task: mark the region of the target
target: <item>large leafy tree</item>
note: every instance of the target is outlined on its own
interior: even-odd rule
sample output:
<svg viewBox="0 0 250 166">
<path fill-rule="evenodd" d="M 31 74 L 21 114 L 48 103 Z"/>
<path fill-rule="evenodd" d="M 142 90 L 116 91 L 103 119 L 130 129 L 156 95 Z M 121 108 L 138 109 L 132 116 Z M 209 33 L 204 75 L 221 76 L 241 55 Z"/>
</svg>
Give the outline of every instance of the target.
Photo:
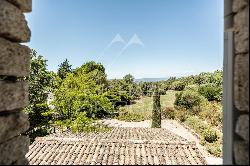
<svg viewBox="0 0 250 166">
<path fill-rule="evenodd" d="M 76 69 L 74 73 L 69 73 L 57 90 L 56 89 L 55 95 L 55 99 L 53 103 L 60 119 L 56 122 L 62 124 L 68 123 L 66 126 L 73 129 L 72 127 L 75 126 L 79 129 L 90 126 L 90 123 L 93 119 L 101 117 L 108 114 L 113 111 L 113 105 L 107 97 L 105 90 L 106 82 L 106 76 L 104 68 L 101 64 L 97 64 L 93 62 L 87 62 L 80 67 Z"/>
<path fill-rule="evenodd" d="M 84 74 L 83 75 L 89 74 L 90 78 L 89 79 L 95 80 L 96 84 L 105 86 L 107 83 L 107 75 L 106 75 L 104 66 L 100 63 L 97 63 L 93 61 L 88 62 L 84 63 L 81 67 L 77 68 L 76 69 L 74 73 L 76 76 Z"/>
<path fill-rule="evenodd" d="M 129 94 L 129 89 L 126 88 L 126 85 L 124 81 L 123 80 L 115 79 L 113 80 L 109 80 L 108 83 L 107 91 L 106 92 L 107 96 L 116 108 L 117 107 L 123 105 L 125 105 L 129 104 L 131 99 L 132 99 L 130 95 Z"/>
<path fill-rule="evenodd" d="M 59 66 L 58 73 L 57 71 L 58 76 L 62 79 L 66 78 L 67 74 L 72 72 L 72 68 L 71 70 L 72 65 L 70 65 L 68 59 L 65 59 Z"/>
<path fill-rule="evenodd" d="M 27 106 L 25 110 L 28 115 L 29 115 L 30 127 L 28 131 L 34 133 L 34 130 L 38 128 L 39 132 L 35 132 L 35 135 L 40 135 L 44 132 L 39 129 L 43 126 L 48 124 L 51 117 L 44 115 L 49 112 L 49 109 L 47 104 L 47 100 L 49 88 L 51 84 L 51 80 L 52 76 L 50 72 L 46 69 L 46 60 L 41 55 L 37 55 L 37 51 L 33 50 L 31 52 L 31 58 L 30 73 L 29 77 L 25 78 L 29 83 L 29 106 Z M 33 137 L 31 134 L 31 138 Z"/>
<path fill-rule="evenodd" d="M 135 83 L 134 78 L 135 77 L 130 74 L 128 74 L 124 76 L 122 80 L 122 90 L 126 91 L 128 95 L 131 99 L 132 100 L 140 98 L 138 97 L 141 96 L 142 92 L 140 87 L 139 84 Z"/>
<path fill-rule="evenodd" d="M 31 52 L 31 57 L 30 74 L 28 78 L 25 79 L 28 80 L 29 84 L 29 100 L 30 104 L 34 105 L 40 103 L 45 103 L 47 99 L 48 93 L 48 89 L 50 86 L 52 77 L 50 72 L 45 68 L 47 67 L 46 60 L 41 55 L 37 55 L 37 51 L 33 50 Z"/>
</svg>

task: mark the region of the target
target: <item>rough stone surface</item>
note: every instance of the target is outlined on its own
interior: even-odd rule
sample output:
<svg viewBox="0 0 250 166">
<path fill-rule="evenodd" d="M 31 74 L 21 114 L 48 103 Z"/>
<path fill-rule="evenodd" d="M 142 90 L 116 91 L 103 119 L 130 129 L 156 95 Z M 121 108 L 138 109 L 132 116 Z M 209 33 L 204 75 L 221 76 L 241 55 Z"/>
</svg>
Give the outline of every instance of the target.
<svg viewBox="0 0 250 166">
<path fill-rule="evenodd" d="M 241 165 L 248 165 L 249 163 L 249 113 L 249 55 L 249 0 L 233 0 L 233 5 L 232 9 L 234 13 L 234 23 L 233 27 L 234 31 L 234 52 L 235 56 L 234 63 L 234 104 L 237 109 L 234 110 L 236 111 L 240 110 L 242 114 L 239 116 L 236 122 L 235 127 L 234 135 L 240 137 L 233 137 L 234 142 L 233 146 L 234 146 L 233 150 L 234 154 L 234 164 Z"/>
<path fill-rule="evenodd" d="M 30 145 L 29 138 L 26 136 L 18 136 L 1 144 L 0 145 L 0 164 L 3 165 L 8 165 L 17 163 L 20 164 L 26 164 L 25 161 L 25 155 L 28 151 L 29 143 Z"/>
<path fill-rule="evenodd" d="M 249 111 L 249 54 L 240 54 L 235 56 L 235 62 L 234 85 L 234 97 L 235 105 L 239 111 Z"/>
<path fill-rule="evenodd" d="M 1 143 L 24 132 L 28 129 L 29 125 L 28 116 L 22 111 L 18 112 L 4 115 L 0 115 L 0 124 L 1 128 L 0 133 L 0 143 Z"/>
<path fill-rule="evenodd" d="M 248 5 L 249 4 L 249 0 L 233 0 L 233 7 L 232 8 L 233 12 L 237 12 Z"/>
<path fill-rule="evenodd" d="M 0 51 L 1 49 L 0 56 L 0 75 L 17 76 L 27 76 L 29 75 L 30 57 L 30 50 L 27 46 L 21 45 L 17 43 L 14 43 L 2 38 L 0 38 Z"/>
<path fill-rule="evenodd" d="M 24 157 L 20 158 L 18 158 L 14 163 L 13 161 L 12 165 L 30 165 L 28 159 Z"/>
<path fill-rule="evenodd" d="M 235 13 L 234 20 L 235 38 L 235 48 L 236 54 L 242 53 L 246 53 L 249 52 L 249 7 L 247 7 L 237 13 L 236 15 Z"/>
<path fill-rule="evenodd" d="M 234 36 L 235 42 L 235 50 L 236 54 L 246 53 L 249 52 L 249 39 L 246 34 L 245 36 L 244 33 L 235 33 L 235 38 Z"/>
<path fill-rule="evenodd" d="M 1 0 L 0 3 L 0 36 L 7 38 L 13 41 L 20 42 L 29 42 L 31 33 L 27 25 L 24 14 L 15 6 L 8 2 L 4 0 Z"/>
<path fill-rule="evenodd" d="M 243 138 L 245 140 L 249 142 L 249 115 L 241 115 L 238 119 L 236 123 L 236 130 L 235 130 L 237 134 Z"/>
<path fill-rule="evenodd" d="M 6 0 L 8 1 L 16 6 L 23 12 L 31 12 L 32 8 L 32 0 Z"/>
<path fill-rule="evenodd" d="M 234 144 L 234 154 L 235 164 L 240 165 L 248 165 L 249 163 L 249 143 L 244 141 L 235 141 Z"/>
<path fill-rule="evenodd" d="M 27 82 L 21 81 L 23 82 L 19 82 L 11 83 L 13 82 L 0 81 L 0 112 L 3 111 L 12 110 L 20 108 L 22 108 L 28 105 L 28 86 Z"/>
</svg>

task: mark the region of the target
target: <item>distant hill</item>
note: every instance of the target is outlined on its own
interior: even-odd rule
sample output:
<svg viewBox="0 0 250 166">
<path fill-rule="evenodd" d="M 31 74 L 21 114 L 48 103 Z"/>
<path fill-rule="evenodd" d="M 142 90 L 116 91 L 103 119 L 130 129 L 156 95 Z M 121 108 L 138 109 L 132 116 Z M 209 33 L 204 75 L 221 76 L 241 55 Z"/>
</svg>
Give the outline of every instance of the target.
<svg viewBox="0 0 250 166">
<path fill-rule="evenodd" d="M 135 79 L 135 82 L 154 82 L 166 80 L 169 78 L 141 78 L 139 79 Z"/>
</svg>

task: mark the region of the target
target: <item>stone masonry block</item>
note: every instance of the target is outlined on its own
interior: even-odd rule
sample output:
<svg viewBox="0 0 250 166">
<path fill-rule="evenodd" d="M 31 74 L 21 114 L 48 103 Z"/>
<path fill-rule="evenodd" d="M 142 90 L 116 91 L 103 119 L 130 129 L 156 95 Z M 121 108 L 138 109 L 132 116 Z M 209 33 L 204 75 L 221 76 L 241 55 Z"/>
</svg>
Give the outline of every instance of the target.
<svg viewBox="0 0 250 166">
<path fill-rule="evenodd" d="M 234 75 L 234 100 L 236 108 L 241 111 L 248 111 L 249 113 L 249 54 L 238 54 L 240 55 L 236 55 L 235 59 L 234 70 L 235 68 Z"/>
<path fill-rule="evenodd" d="M 0 115 L 0 124 L 1 128 L 0 133 L 0 144 L 7 140 L 8 140 L 20 134 L 25 132 L 29 127 L 29 125 L 28 116 L 22 111 L 18 112 L 17 112 L 9 114 L 4 115 Z"/>
<path fill-rule="evenodd" d="M 233 7 L 232 8 L 233 12 L 237 12 L 248 5 L 249 4 L 249 0 L 233 0 Z"/>
<path fill-rule="evenodd" d="M 0 81 L 0 113 L 1 111 L 5 111 L 12 110 L 22 108 L 28 105 L 29 101 L 28 100 L 28 86 L 27 82 L 24 82 L 24 81 L 12 83 L 13 82 Z"/>
<path fill-rule="evenodd" d="M 3 165 L 9 165 L 17 163 L 22 164 L 27 164 L 25 161 L 25 155 L 28 151 L 29 146 L 30 142 L 28 137 L 26 136 L 17 136 L 1 144 L 0 145 L 0 164 Z M 17 162 L 20 161 L 20 160 L 24 162 L 24 163 Z"/>
<path fill-rule="evenodd" d="M 241 115 L 238 119 L 236 123 L 236 127 L 235 132 L 244 139 L 244 140 L 249 142 L 249 115 Z"/>
<path fill-rule="evenodd" d="M 248 165 L 249 163 L 249 142 L 243 141 L 235 141 L 233 147 L 234 145 L 233 152 L 234 150 L 234 154 L 235 164 L 238 165 Z"/>
<path fill-rule="evenodd" d="M 249 52 L 249 6 L 245 8 L 242 10 L 235 14 L 234 18 L 235 36 L 235 48 L 236 54 L 241 53 L 245 53 Z"/>
<path fill-rule="evenodd" d="M 12 165 L 30 165 L 28 159 L 25 157 L 21 158 L 19 158 L 19 159 L 12 163 Z"/>
<path fill-rule="evenodd" d="M 19 8 L 4 0 L 1 0 L 0 3 L 0 36 L 16 42 L 26 42 L 30 41 L 30 39 L 31 33 L 29 29 L 24 15 Z"/>
<path fill-rule="evenodd" d="M 21 45 L 17 43 L 14 43 L 2 38 L 0 38 L 0 75 L 15 76 L 27 76 L 29 75 L 30 59 L 30 50 L 27 46 Z"/>
<path fill-rule="evenodd" d="M 248 53 L 249 51 L 249 38 L 247 34 L 248 34 L 248 32 L 244 33 L 245 32 L 236 32 L 234 36 L 235 44 L 235 53 L 237 54 Z"/>
<path fill-rule="evenodd" d="M 8 1 L 16 6 L 23 12 L 31 12 L 32 10 L 32 0 L 6 0 Z"/>
</svg>

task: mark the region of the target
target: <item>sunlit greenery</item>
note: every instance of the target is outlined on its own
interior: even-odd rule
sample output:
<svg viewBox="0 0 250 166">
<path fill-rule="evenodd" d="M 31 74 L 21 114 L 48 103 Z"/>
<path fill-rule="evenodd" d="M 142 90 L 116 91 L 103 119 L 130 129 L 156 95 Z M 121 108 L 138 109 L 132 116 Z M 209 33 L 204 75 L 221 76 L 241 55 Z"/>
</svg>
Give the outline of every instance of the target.
<svg viewBox="0 0 250 166">
<path fill-rule="evenodd" d="M 46 67 L 46 60 L 34 50 L 31 51 L 31 69 L 30 76 L 25 78 L 29 83 L 29 97 L 30 103 L 26 110 L 29 115 L 30 125 L 28 133 L 32 138 L 48 134 L 50 125 L 54 125 L 59 126 L 62 130 L 67 129 L 74 133 L 81 132 L 96 132 L 108 130 L 96 122 L 101 118 L 115 118 L 126 121 L 137 121 L 150 120 L 152 116 L 153 103 L 152 102 L 152 95 L 155 87 L 157 87 L 161 96 L 161 102 L 162 118 L 172 119 L 177 120 L 193 129 L 196 133 L 200 135 L 202 142 L 210 153 L 217 156 L 221 156 L 219 145 L 221 145 L 222 109 L 221 103 L 222 95 L 222 71 L 218 70 L 214 72 L 204 72 L 197 75 L 193 75 L 179 78 L 175 77 L 171 77 L 165 81 L 151 82 L 135 82 L 134 76 L 130 74 L 124 75 L 123 79 L 116 79 L 108 80 L 105 68 L 102 64 L 93 61 L 85 62 L 80 66 L 74 69 L 67 59 L 60 64 L 57 72 L 48 71 Z M 52 102 L 48 103 L 47 99 L 49 93 L 53 95 Z"/>
</svg>

